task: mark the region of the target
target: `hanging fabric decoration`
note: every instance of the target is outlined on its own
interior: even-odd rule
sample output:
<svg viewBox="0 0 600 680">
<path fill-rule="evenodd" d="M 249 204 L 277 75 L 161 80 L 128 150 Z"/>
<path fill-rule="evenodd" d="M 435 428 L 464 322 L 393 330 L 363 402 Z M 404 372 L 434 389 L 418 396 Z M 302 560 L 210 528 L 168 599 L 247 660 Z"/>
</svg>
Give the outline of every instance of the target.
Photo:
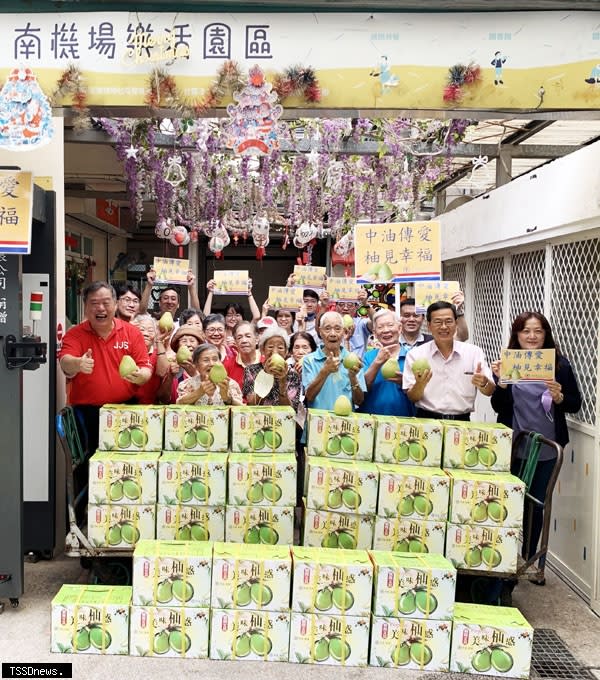
<svg viewBox="0 0 600 680">
<path fill-rule="evenodd" d="M 269 236 L 270 224 L 268 218 L 264 215 L 258 215 L 253 219 L 252 226 L 252 234 L 253 242 L 256 248 L 256 259 L 261 261 L 266 253 L 266 248 L 269 243 Z"/>
<path fill-rule="evenodd" d="M 185 181 L 185 173 L 182 167 L 182 157 L 179 155 L 175 155 L 168 158 L 168 165 L 165 177 L 165 181 L 175 188 Z"/>
<path fill-rule="evenodd" d="M 26 151 L 34 148 L 38 148 L 50 142 L 54 132 L 50 105 L 39 84 L 36 77 L 30 68 L 14 68 L 10 73 L 5 84 L 0 91 L 0 147 L 16 151 Z"/>
<path fill-rule="evenodd" d="M 170 243 L 176 246 L 185 246 L 189 244 L 190 240 L 190 235 L 188 231 L 184 226 L 178 225 L 173 228 L 170 238 Z"/>
<path fill-rule="evenodd" d="M 264 155 L 279 148 L 279 141 L 277 135 L 277 123 L 283 111 L 282 105 L 276 104 L 277 95 L 271 91 L 272 87 L 265 79 L 261 69 L 256 65 L 250 69 L 248 83 L 241 92 L 234 93 L 233 97 L 237 104 L 228 104 L 227 110 L 230 120 L 225 126 L 226 146 L 241 155 Z"/>
</svg>

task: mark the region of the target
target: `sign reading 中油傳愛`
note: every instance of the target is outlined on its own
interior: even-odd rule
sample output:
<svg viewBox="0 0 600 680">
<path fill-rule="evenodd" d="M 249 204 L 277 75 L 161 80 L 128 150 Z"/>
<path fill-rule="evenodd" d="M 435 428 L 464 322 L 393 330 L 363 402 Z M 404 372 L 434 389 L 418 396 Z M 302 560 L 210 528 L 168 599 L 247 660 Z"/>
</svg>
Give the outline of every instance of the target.
<svg viewBox="0 0 600 680">
<path fill-rule="evenodd" d="M 452 298 L 454 294 L 460 291 L 460 284 L 456 281 L 420 281 L 415 284 L 415 290 L 414 294 L 416 311 L 418 313 L 424 313 L 429 305 L 438 301 L 443 301 L 452 302 Z"/>
<path fill-rule="evenodd" d="M 504 384 L 514 384 L 520 382 L 543 381 L 553 380 L 555 375 L 555 349 L 502 349 L 501 354 L 500 382 Z"/>
<path fill-rule="evenodd" d="M 268 300 L 270 307 L 273 311 L 283 310 L 298 311 L 303 303 L 303 289 L 298 287 L 270 286 Z"/>
<path fill-rule="evenodd" d="M 156 272 L 156 283 L 164 283 L 176 285 L 187 285 L 187 279 L 189 268 L 189 259 L 184 259 L 172 258 L 154 257 L 153 267 Z"/>
<path fill-rule="evenodd" d="M 29 254 L 31 250 L 32 216 L 33 198 L 33 178 L 32 173 L 13 170 L 0 171 L 0 253 L 11 254 Z"/>
<path fill-rule="evenodd" d="M 354 231 L 355 253 L 355 278 L 358 283 L 395 283 L 413 281 L 439 280 L 441 276 L 441 250 L 440 225 L 438 221 L 371 224 L 357 224 Z"/>
<path fill-rule="evenodd" d="M 221 270 L 214 272 L 214 282 L 215 284 L 213 292 L 216 295 L 247 295 L 249 288 L 249 277 L 248 270 Z"/>
</svg>

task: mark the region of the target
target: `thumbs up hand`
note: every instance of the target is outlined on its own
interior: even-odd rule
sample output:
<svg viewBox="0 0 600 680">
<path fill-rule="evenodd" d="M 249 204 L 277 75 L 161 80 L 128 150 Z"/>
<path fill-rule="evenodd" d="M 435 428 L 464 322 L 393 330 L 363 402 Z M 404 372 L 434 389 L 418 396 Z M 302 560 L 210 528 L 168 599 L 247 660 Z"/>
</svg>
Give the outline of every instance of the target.
<svg viewBox="0 0 600 680">
<path fill-rule="evenodd" d="M 476 368 L 471 381 L 473 385 L 482 390 L 486 388 L 489 382 L 488 378 L 486 376 L 482 371 L 482 365 L 479 361 Z"/>
<path fill-rule="evenodd" d="M 80 372 L 86 374 L 92 374 L 94 367 L 94 361 L 91 348 L 86 351 L 86 353 L 80 357 Z"/>
</svg>

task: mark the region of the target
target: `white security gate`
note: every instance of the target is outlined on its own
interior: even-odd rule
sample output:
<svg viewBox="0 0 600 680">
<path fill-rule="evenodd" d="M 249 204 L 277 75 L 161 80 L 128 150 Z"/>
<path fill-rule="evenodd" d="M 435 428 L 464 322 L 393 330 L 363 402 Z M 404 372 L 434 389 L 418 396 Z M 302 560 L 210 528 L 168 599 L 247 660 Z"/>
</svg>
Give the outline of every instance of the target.
<svg viewBox="0 0 600 680">
<path fill-rule="evenodd" d="M 566 448 L 563 468 L 556 488 L 550 536 L 551 553 L 549 563 L 600 611 L 600 557 L 596 558 L 600 544 L 598 537 L 600 533 L 600 466 L 596 461 L 595 451 L 598 445 L 598 398 L 600 298 L 600 239 L 596 230 L 591 238 L 565 237 L 521 250 L 511 249 L 444 263 L 444 279 L 459 281 L 466 297 L 466 313 L 472 343 L 483 347 L 489 362 L 499 358 L 499 351 L 508 341 L 512 321 L 519 313 L 532 310 L 542 312 L 550 321 L 555 339 L 561 351 L 571 362 L 584 400 L 581 410 L 569 417 L 570 441 Z M 477 417 L 483 421 L 495 418 L 488 400 L 478 400 Z"/>
</svg>

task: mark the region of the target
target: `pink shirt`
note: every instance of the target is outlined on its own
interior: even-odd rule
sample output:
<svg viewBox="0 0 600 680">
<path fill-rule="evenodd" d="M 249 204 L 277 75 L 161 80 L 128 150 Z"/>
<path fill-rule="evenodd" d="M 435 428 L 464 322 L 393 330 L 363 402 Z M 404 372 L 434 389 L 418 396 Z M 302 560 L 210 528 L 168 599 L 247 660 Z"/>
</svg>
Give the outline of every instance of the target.
<svg viewBox="0 0 600 680">
<path fill-rule="evenodd" d="M 479 363 L 481 363 L 481 369 L 489 381 L 493 381 L 493 375 L 487 363 L 482 349 L 474 345 L 454 340 L 453 350 L 448 359 L 444 359 L 435 342 L 431 341 L 410 350 L 406 358 L 403 375 L 403 389 L 406 391 L 416 384 L 412 369 L 412 365 L 416 359 L 428 359 L 433 374 L 425 389 L 423 398 L 416 402 L 416 406 L 431 411 L 451 415 L 455 415 L 473 411 L 478 390 L 472 383 L 472 373 L 476 371 Z"/>
</svg>

